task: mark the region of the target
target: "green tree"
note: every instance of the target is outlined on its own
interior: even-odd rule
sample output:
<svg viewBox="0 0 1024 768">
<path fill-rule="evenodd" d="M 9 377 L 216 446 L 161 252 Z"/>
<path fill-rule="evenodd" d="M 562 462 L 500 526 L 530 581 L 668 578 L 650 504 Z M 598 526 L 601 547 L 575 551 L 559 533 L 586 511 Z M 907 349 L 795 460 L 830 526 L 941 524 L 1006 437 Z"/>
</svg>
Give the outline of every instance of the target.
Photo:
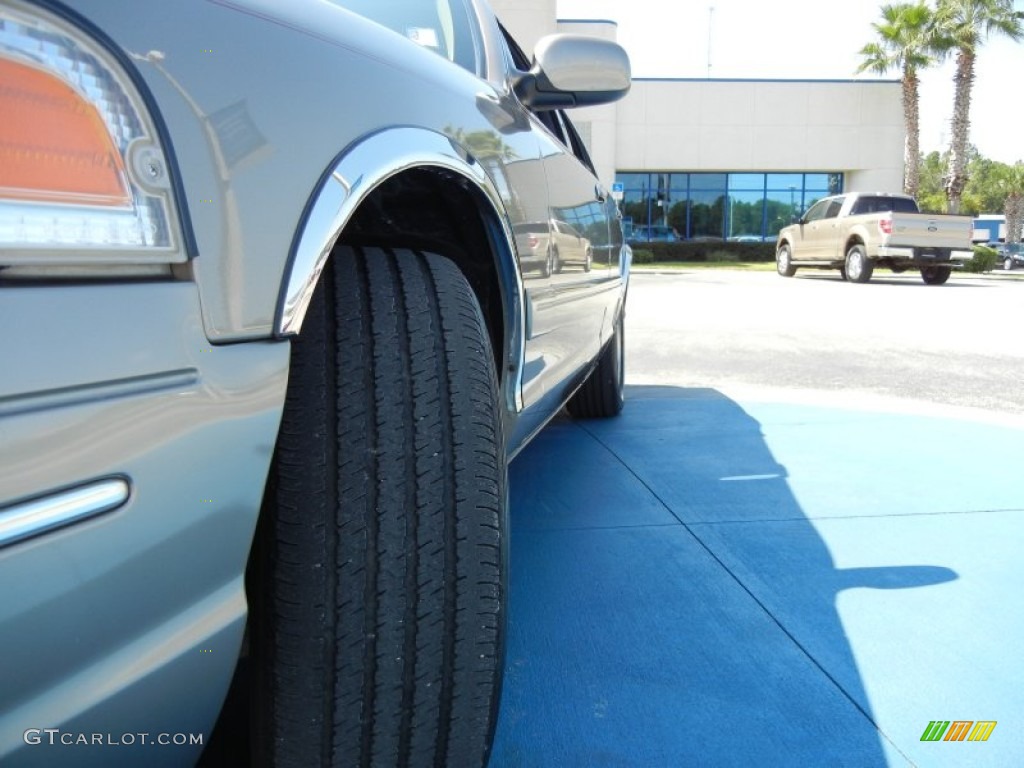
<svg viewBox="0 0 1024 768">
<path fill-rule="evenodd" d="M 933 12 L 922 0 L 914 4 L 902 3 L 881 6 L 882 20 L 872 24 L 878 36 L 877 41 L 866 44 L 859 53 L 864 57 L 856 72 L 872 71 L 881 75 L 897 68 L 901 73 L 902 99 L 905 127 L 904 174 L 904 192 L 916 197 L 918 193 L 919 179 L 919 70 L 932 65 L 935 61 Z"/>
<path fill-rule="evenodd" d="M 944 183 L 944 177 L 947 160 L 946 154 L 934 151 L 921 158 L 920 169 L 920 183 L 917 198 L 919 207 L 923 212 L 934 213 L 940 213 L 945 210 L 946 202 Z"/>
<path fill-rule="evenodd" d="M 966 214 L 993 213 L 1002 210 L 1005 197 L 999 190 L 999 181 L 1010 166 L 981 156 L 975 147 L 970 146 L 968 150 L 968 164 L 967 168 L 968 180 L 962 197 L 961 212 Z"/>
<path fill-rule="evenodd" d="M 1004 35 L 1013 40 L 1020 40 L 1024 35 L 1024 13 L 1014 11 L 1012 0 L 938 0 L 935 14 L 936 32 L 935 43 L 943 50 L 956 53 L 956 68 L 954 79 L 954 100 L 949 153 L 949 168 L 945 183 L 948 213 L 959 213 L 963 194 L 968 178 L 968 150 L 971 96 L 975 77 L 975 64 L 979 48 L 991 34 Z"/>
</svg>

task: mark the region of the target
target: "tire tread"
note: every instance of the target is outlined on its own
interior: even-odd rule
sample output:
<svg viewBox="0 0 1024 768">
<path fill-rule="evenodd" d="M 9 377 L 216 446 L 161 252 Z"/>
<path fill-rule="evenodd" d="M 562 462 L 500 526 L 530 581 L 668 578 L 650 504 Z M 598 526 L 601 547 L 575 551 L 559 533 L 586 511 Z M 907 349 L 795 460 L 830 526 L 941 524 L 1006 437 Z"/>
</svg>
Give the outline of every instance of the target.
<svg viewBox="0 0 1024 768">
<path fill-rule="evenodd" d="M 482 765 L 486 760 L 497 710 L 503 649 L 505 459 L 497 405 L 497 386 L 486 328 L 474 295 L 456 265 L 440 256 L 404 250 L 344 247 L 336 251 L 314 295 L 300 340 L 293 344 L 291 379 L 271 478 L 259 546 L 264 597 L 255 600 L 261 663 L 257 721 L 267 727 L 260 750 L 277 765 L 412 766 Z"/>
</svg>

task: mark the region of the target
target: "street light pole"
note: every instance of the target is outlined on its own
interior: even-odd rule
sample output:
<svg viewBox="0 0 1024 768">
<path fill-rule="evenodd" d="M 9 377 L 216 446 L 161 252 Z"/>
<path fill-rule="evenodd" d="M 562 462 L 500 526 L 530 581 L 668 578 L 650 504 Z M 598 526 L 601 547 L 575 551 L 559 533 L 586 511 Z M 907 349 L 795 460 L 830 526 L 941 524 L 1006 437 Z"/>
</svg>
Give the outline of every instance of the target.
<svg viewBox="0 0 1024 768">
<path fill-rule="evenodd" d="M 710 79 L 712 63 L 712 34 L 713 20 L 714 6 L 709 6 L 708 9 L 709 14 L 708 31 L 707 54 L 707 78 Z"/>
</svg>

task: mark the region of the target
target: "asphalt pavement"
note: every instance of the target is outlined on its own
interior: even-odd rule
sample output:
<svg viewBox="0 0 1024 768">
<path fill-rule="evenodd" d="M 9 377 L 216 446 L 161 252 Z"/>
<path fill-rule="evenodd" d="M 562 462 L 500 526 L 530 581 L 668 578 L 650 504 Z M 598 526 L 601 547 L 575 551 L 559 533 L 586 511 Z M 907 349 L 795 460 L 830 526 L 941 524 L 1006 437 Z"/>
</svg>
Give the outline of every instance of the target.
<svg viewBox="0 0 1024 768">
<path fill-rule="evenodd" d="M 702 272 L 634 278 L 628 308 L 627 406 L 619 418 L 603 421 L 555 420 L 512 464 L 511 604 L 506 677 L 492 768 L 538 766 L 1012 766 L 1024 764 L 1024 614 L 1018 592 L 1024 583 L 1024 482 L 1019 466 L 1024 447 L 1021 343 L 1002 326 L 1020 306 L 1024 283 L 956 277 L 945 287 L 926 287 L 904 275 L 855 286 L 823 274 L 786 280 L 769 273 Z"/>
</svg>

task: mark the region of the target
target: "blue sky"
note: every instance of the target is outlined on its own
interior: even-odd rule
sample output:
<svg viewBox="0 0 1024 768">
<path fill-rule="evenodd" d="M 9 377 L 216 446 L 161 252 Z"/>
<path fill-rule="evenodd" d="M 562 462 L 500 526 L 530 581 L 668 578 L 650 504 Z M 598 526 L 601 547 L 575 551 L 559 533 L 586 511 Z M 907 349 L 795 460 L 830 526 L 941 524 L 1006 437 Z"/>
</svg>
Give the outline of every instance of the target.
<svg viewBox="0 0 1024 768">
<path fill-rule="evenodd" d="M 876 36 L 870 24 L 880 18 L 880 0 L 635 0 L 557 0 L 558 18 L 602 18 L 618 23 L 618 39 L 629 52 L 635 77 L 769 78 L 821 79 L 872 78 L 876 75 L 856 75 L 860 48 Z M 1024 159 L 1024 133 L 1016 120 L 1023 97 L 1019 77 L 1024 71 L 1024 44 L 993 38 L 980 50 L 973 95 L 971 140 L 986 157 L 1010 163 Z M 940 150 L 946 148 L 953 95 L 953 61 L 921 74 L 922 150 Z M 1015 1 L 1018 10 L 1024 10 L 1024 0 Z M 886 77 L 898 79 L 898 71 Z"/>
</svg>

